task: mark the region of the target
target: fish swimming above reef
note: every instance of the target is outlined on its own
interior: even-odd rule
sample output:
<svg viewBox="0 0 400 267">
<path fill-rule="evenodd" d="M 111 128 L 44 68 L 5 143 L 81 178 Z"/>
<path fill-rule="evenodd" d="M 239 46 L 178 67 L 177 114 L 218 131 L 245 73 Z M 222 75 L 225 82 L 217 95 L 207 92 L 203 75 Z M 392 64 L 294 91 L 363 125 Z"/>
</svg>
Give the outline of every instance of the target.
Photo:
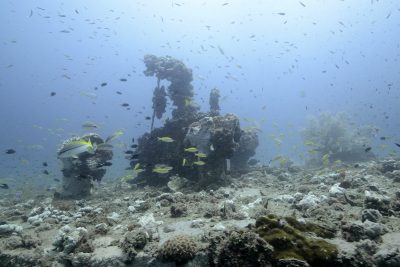
<svg viewBox="0 0 400 267">
<path fill-rule="evenodd" d="M 169 166 L 163 164 L 159 164 L 154 167 L 152 171 L 156 173 L 163 174 L 169 173 L 173 168 Z"/>
<path fill-rule="evenodd" d="M 138 170 L 140 167 L 140 163 L 136 163 L 133 170 Z"/>
<path fill-rule="evenodd" d="M 140 166 L 141 168 L 140 163 L 136 163 L 136 164 L 133 169 L 133 170 L 135 174 L 139 174 L 139 173 L 144 171 L 144 169 L 140 168 Z"/>
<path fill-rule="evenodd" d="M 184 151 L 187 152 L 194 153 L 198 152 L 198 149 L 195 147 L 191 147 L 189 148 L 185 148 Z"/>
<path fill-rule="evenodd" d="M 76 140 L 68 143 L 64 145 L 60 151 L 58 153 L 58 157 L 61 158 L 65 158 L 76 157 L 76 156 L 85 152 L 94 153 L 95 149 L 93 145 L 89 139 L 89 141 L 81 140 Z"/>
<path fill-rule="evenodd" d="M 202 166 L 206 164 L 204 161 L 199 160 L 192 163 L 196 165 L 198 166 Z"/>
<path fill-rule="evenodd" d="M 112 163 L 107 161 L 103 163 L 99 163 L 97 166 L 97 168 L 106 167 L 112 166 Z"/>
<path fill-rule="evenodd" d="M 309 146 L 314 146 L 317 144 L 311 140 L 305 140 L 304 143 L 304 145 Z"/>
<path fill-rule="evenodd" d="M 127 154 L 127 156 L 125 158 L 129 160 L 131 160 L 138 159 L 140 155 L 141 154 L 136 153 L 134 154 Z"/>
<path fill-rule="evenodd" d="M 114 133 L 106 138 L 105 143 L 108 143 L 113 140 L 123 135 L 124 134 L 124 130 L 120 129 L 118 130 Z"/>
<path fill-rule="evenodd" d="M 166 137 L 158 137 L 157 139 L 160 141 L 168 143 L 174 142 L 175 140 L 170 137 L 164 136 Z"/>
<path fill-rule="evenodd" d="M 196 106 L 193 100 L 189 98 L 186 98 L 184 103 L 185 105 L 185 107 L 194 107 Z"/>
<path fill-rule="evenodd" d="M 13 149 L 8 149 L 4 152 L 7 154 L 13 154 L 17 152 Z"/>
<path fill-rule="evenodd" d="M 0 183 L 0 188 L 5 189 L 9 189 L 9 188 L 8 184 L 3 184 L 5 183 L 1 184 Z"/>
<path fill-rule="evenodd" d="M 82 125 L 83 128 L 88 130 L 95 129 L 99 128 L 98 125 L 92 122 L 87 122 L 83 124 Z"/>
</svg>

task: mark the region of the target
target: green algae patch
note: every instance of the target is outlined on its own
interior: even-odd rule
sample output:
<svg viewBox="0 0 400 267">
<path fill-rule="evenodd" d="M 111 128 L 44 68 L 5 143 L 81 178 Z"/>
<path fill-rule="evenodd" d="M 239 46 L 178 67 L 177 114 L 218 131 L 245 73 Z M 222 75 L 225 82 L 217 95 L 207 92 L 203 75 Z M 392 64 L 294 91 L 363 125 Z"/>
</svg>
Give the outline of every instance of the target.
<svg viewBox="0 0 400 267">
<path fill-rule="evenodd" d="M 297 220 L 293 217 L 285 217 L 284 220 L 293 227 L 298 230 L 302 232 L 306 232 L 313 233 L 319 237 L 326 238 L 334 238 L 336 233 L 336 231 L 327 227 L 322 226 L 312 223 L 308 222 L 304 223 Z"/>
<path fill-rule="evenodd" d="M 313 233 L 322 236 L 333 236 L 334 232 L 314 224 L 308 223 L 301 223 L 292 217 L 280 218 L 273 215 L 269 215 L 266 217 L 260 217 L 256 222 L 256 231 L 259 235 L 261 237 L 274 247 L 274 252 L 273 256 L 275 260 L 284 259 L 289 259 L 294 258 L 308 262 L 312 266 L 316 267 L 323 266 L 334 266 L 338 253 L 337 247 L 324 240 L 312 237 L 308 233 Z"/>
</svg>

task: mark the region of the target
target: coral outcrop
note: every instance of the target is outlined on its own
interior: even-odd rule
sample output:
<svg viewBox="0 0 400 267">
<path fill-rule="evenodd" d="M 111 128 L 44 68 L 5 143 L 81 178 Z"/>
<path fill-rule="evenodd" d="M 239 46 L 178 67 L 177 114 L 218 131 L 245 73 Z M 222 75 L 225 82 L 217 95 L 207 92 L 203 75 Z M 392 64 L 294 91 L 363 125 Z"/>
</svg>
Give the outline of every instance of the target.
<svg viewBox="0 0 400 267">
<path fill-rule="evenodd" d="M 195 241 L 194 241 L 189 236 L 180 235 L 168 240 L 159 248 L 158 253 L 159 257 L 164 261 L 169 262 L 174 262 L 178 265 L 182 265 L 195 257 L 198 247 Z"/>
<path fill-rule="evenodd" d="M 375 157 L 374 153 L 371 150 L 371 138 L 376 131 L 376 128 L 369 126 L 362 126 L 356 127 L 354 123 L 344 114 L 330 114 L 324 113 L 310 119 L 307 126 L 302 132 L 305 145 L 309 147 L 309 153 L 310 157 L 309 164 L 316 165 L 328 165 L 334 162 L 353 162 L 370 160 Z"/>
<path fill-rule="evenodd" d="M 97 149 L 92 153 L 85 152 L 73 157 L 61 158 L 63 178 L 62 183 L 62 188 L 61 192 L 56 194 L 57 197 L 66 198 L 83 198 L 88 196 L 91 194 L 92 184 L 95 181 L 101 181 L 107 170 L 103 167 L 107 161 L 112 159 L 113 155 L 112 151 L 108 149 Z M 105 144 L 105 142 L 99 135 L 92 133 L 79 137 L 75 137 L 65 141 L 61 147 L 61 149 L 71 141 L 79 140 L 90 141 L 94 146 L 98 147 L 103 144 Z"/>
<path fill-rule="evenodd" d="M 253 232 L 244 230 L 240 231 L 232 230 L 234 231 L 223 233 L 211 239 L 208 251 L 210 263 L 210 267 L 232 267 L 241 266 L 264 267 L 271 266 L 273 250 L 273 247 L 270 245 L 263 239 Z"/>
<path fill-rule="evenodd" d="M 247 165 L 248 158 L 254 155 L 258 142 L 258 138 L 255 132 L 242 131 L 240 127 L 239 118 L 233 114 L 219 115 L 219 90 L 213 89 L 210 94 L 210 113 L 201 113 L 193 100 L 192 71 L 179 60 L 169 57 L 159 57 L 152 55 L 145 55 L 144 60 L 146 67 L 144 74 L 148 76 L 156 76 L 157 84 L 153 96 L 153 117 L 160 118 L 165 111 L 166 101 L 166 95 L 170 98 L 175 108 L 172 113 L 172 118 L 166 120 L 165 124 L 161 127 L 152 129 L 139 138 L 137 149 L 130 159 L 130 167 L 141 169 L 133 183 L 156 185 L 166 185 L 169 181 L 169 177 L 176 176 L 183 177 L 200 190 L 207 186 L 224 184 L 226 180 L 226 172 L 230 170 L 230 159 L 234 156 L 236 151 L 235 165 L 242 167 Z M 166 93 L 161 83 L 164 79 L 170 82 Z M 155 171 L 157 166 L 165 166 L 169 169 L 165 171 Z"/>
<path fill-rule="evenodd" d="M 269 215 L 256 220 L 256 232 L 266 241 L 274 247 L 273 258 L 277 261 L 281 259 L 289 259 L 294 258 L 303 261 L 305 261 L 313 267 L 326 266 L 337 266 L 337 261 L 338 250 L 336 246 L 320 238 L 315 238 L 306 234 L 310 232 L 320 237 L 333 237 L 333 232 L 312 224 L 304 224 L 299 222 L 293 218 L 288 217 L 284 218 L 280 218 L 273 215 Z"/>
</svg>

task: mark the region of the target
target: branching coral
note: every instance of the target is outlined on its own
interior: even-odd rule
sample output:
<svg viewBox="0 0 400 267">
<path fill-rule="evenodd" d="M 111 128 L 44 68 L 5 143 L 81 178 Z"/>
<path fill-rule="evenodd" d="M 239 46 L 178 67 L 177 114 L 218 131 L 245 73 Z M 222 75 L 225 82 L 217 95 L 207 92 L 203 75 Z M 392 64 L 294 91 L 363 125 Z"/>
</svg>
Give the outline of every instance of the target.
<svg viewBox="0 0 400 267">
<path fill-rule="evenodd" d="M 372 135 L 375 129 L 372 127 L 362 126 L 364 127 L 356 127 L 345 114 L 338 114 L 334 115 L 330 114 L 322 114 L 317 117 L 310 119 L 307 126 L 302 132 L 305 145 L 310 148 L 309 152 L 311 156 L 311 163 L 322 164 L 327 165 L 331 162 L 339 160 L 345 162 L 350 162 L 366 160 L 374 157 L 374 155 L 369 149 Z"/>
<path fill-rule="evenodd" d="M 166 80 L 170 82 L 168 89 L 168 94 L 174 104 L 177 108 L 173 114 L 173 115 L 178 116 L 182 114 L 186 114 L 188 110 L 194 110 L 194 106 L 190 104 L 193 97 L 193 86 L 190 84 L 193 79 L 192 70 L 186 67 L 183 62 L 168 56 L 164 57 L 159 57 L 152 55 L 146 55 L 144 58 L 144 62 L 146 66 L 144 73 L 147 76 L 156 76 L 158 80 L 157 88 L 159 88 L 159 84 L 161 80 Z"/>
</svg>

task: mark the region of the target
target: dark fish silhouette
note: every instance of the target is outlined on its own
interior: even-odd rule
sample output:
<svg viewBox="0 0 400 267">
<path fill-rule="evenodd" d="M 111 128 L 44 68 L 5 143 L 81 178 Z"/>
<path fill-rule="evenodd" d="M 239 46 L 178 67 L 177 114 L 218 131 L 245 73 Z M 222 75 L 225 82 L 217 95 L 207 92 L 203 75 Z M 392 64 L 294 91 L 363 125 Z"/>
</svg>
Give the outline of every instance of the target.
<svg viewBox="0 0 400 267">
<path fill-rule="evenodd" d="M 5 153 L 8 154 L 13 154 L 17 152 L 13 149 L 7 149 Z"/>
<path fill-rule="evenodd" d="M 9 189 L 9 188 L 8 184 L 0 184 L 0 188 L 5 189 Z"/>
<path fill-rule="evenodd" d="M 103 162 L 105 163 L 101 163 L 97 165 L 98 168 L 103 167 L 113 166 L 112 165 L 112 163 L 110 162 Z"/>
</svg>

